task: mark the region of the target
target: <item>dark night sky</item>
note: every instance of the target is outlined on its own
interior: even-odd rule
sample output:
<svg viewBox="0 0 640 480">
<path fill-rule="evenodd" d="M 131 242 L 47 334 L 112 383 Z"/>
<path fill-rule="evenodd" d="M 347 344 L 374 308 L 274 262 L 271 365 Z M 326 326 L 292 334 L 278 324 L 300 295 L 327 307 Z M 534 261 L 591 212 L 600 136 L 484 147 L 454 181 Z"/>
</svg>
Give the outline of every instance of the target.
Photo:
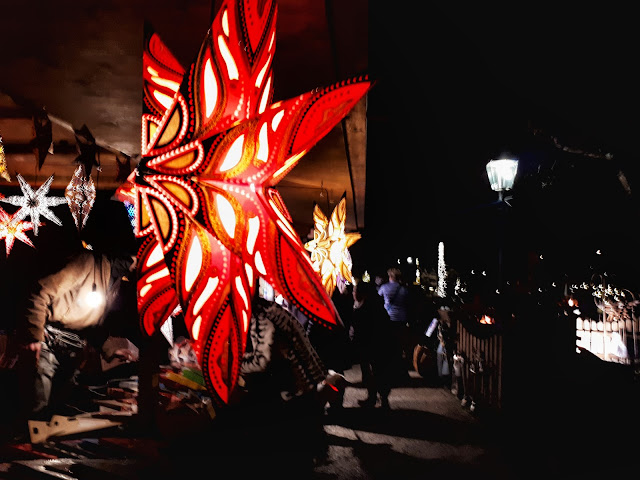
<svg viewBox="0 0 640 480">
<path fill-rule="evenodd" d="M 559 271 L 589 265 L 603 269 L 604 256 L 592 258 L 597 247 L 609 254 L 605 264 L 624 270 L 625 281 L 635 281 L 638 264 L 631 235 L 639 212 L 636 197 L 626 193 L 617 175 L 623 172 L 632 193 L 640 178 L 635 145 L 639 128 L 638 74 L 634 65 L 638 40 L 629 12 L 607 9 L 508 9 L 480 5 L 460 7 L 449 6 L 431 7 L 424 16 L 410 10 L 390 12 L 372 4 L 370 38 L 370 70 L 377 82 L 368 99 L 368 170 L 366 231 L 361 244 L 354 245 L 353 258 L 385 264 L 408 255 L 420 257 L 423 265 L 437 263 L 437 243 L 444 240 L 447 262 L 455 268 L 484 264 L 492 268 L 497 239 L 496 193 L 490 190 L 485 168 L 486 162 L 507 151 L 520 160 L 505 242 L 517 251 L 514 261 L 523 263 L 528 249 L 557 262 Z M 612 159 L 603 158 L 606 152 L 614 154 Z"/>
</svg>

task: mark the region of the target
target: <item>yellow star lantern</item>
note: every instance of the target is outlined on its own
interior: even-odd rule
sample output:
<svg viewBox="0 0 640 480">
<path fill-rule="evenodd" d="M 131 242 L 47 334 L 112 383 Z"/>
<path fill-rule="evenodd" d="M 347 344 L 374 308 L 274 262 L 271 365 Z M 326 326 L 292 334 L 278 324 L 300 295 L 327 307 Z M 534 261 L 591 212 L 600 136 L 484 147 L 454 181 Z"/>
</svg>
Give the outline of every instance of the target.
<svg viewBox="0 0 640 480">
<path fill-rule="evenodd" d="M 346 191 L 333 211 L 329 220 L 316 203 L 314 207 L 314 238 L 305 244 L 305 249 L 311 252 L 311 258 L 313 269 L 320 274 L 322 283 L 327 293 L 331 296 L 335 290 L 338 275 L 342 276 L 345 280 L 353 283 L 352 260 L 348 248 L 361 238 L 360 233 L 345 233 L 346 209 Z"/>
</svg>

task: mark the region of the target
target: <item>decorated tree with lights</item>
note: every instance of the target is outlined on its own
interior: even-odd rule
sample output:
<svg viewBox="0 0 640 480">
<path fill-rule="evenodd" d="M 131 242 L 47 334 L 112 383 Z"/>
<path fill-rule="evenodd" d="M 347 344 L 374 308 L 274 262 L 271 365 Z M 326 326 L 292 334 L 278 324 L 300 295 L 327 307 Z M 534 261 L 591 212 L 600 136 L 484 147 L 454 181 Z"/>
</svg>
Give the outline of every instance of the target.
<svg viewBox="0 0 640 480">
<path fill-rule="evenodd" d="M 446 266 L 444 256 L 444 243 L 439 241 L 438 250 L 438 282 L 437 289 L 436 293 L 438 297 L 444 298 L 446 295 L 446 277 L 447 275 L 446 270 Z"/>
</svg>

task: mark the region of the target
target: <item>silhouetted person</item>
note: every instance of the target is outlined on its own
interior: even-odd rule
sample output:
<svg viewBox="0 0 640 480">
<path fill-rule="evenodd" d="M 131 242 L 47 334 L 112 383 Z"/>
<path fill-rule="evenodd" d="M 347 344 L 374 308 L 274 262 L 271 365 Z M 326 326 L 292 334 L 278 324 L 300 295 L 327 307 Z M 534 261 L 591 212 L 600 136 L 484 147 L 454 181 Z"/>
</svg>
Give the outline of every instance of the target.
<svg viewBox="0 0 640 480">
<path fill-rule="evenodd" d="M 345 328 L 339 328 L 329 332 L 323 332 L 325 340 L 323 344 L 318 346 L 320 354 L 328 368 L 341 375 L 344 375 L 346 369 L 350 369 L 353 363 L 350 341 L 350 332 L 352 328 L 353 297 L 352 288 L 341 275 L 337 277 L 337 285 L 331 297 L 332 301 L 338 312 Z M 343 407 L 345 389 L 337 391 L 338 395 L 329 404 L 328 413 L 335 413 L 340 412 Z M 316 332 L 312 340 L 318 341 L 318 335 Z"/>
<path fill-rule="evenodd" d="M 360 401 L 360 405 L 370 407 L 375 406 L 379 395 L 382 408 L 389 409 L 389 394 L 398 374 L 398 367 L 401 357 L 400 346 L 393 332 L 392 323 L 380 297 L 376 293 L 375 286 L 367 282 L 360 281 L 355 284 L 353 289 L 354 305 L 353 313 L 354 339 L 354 345 L 358 352 L 362 374 L 362 380 L 367 390 L 367 398 Z"/>
</svg>

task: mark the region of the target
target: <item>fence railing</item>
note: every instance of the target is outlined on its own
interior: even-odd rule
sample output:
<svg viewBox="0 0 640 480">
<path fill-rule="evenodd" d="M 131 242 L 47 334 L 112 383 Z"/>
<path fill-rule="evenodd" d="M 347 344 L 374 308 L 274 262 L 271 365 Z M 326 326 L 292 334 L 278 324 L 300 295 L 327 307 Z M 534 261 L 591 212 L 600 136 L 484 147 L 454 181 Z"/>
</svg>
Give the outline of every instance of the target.
<svg viewBox="0 0 640 480">
<path fill-rule="evenodd" d="M 471 402 L 472 410 L 479 406 L 484 409 L 488 408 L 498 410 L 502 408 L 503 354 L 503 334 L 496 330 L 492 330 L 490 326 L 478 326 L 480 328 L 495 332 L 487 336 L 484 334 L 480 336 L 471 332 L 462 322 L 457 321 L 457 349 L 456 354 L 462 358 L 462 362 L 458 362 L 458 369 L 454 359 L 454 375 L 460 374 L 459 384 L 463 388 L 458 393 L 464 403 Z"/>
</svg>

